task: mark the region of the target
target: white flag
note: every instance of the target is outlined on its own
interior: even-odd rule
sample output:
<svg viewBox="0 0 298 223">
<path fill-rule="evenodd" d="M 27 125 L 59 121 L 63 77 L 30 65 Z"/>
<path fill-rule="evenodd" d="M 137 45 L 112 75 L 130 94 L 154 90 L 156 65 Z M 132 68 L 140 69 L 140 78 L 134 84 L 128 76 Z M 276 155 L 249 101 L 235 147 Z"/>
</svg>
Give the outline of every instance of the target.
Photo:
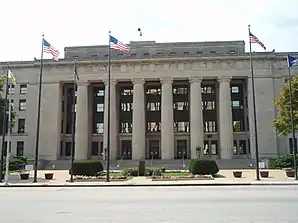
<svg viewBox="0 0 298 223">
<path fill-rule="evenodd" d="M 16 80 L 12 72 L 10 71 L 12 70 L 8 70 L 8 78 L 13 82 L 11 83 L 16 84 Z"/>
</svg>

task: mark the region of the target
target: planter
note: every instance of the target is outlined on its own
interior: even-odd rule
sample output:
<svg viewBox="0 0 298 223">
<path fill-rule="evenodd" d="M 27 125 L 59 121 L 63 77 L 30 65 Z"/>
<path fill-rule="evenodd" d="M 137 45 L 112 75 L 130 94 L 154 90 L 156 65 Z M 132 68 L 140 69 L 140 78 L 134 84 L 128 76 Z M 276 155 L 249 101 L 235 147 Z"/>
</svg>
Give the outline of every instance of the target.
<svg viewBox="0 0 298 223">
<path fill-rule="evenodd" d="M 263 178 L 268 178 L 269 176 L 269 171 L 260 171 L 260 176 Z"/>
<path fill-rule="evenodd" d="M 236 178 L 241 178 L 242 176 L 242 171 L 233 171 L 233 176 Z"/>
<path fill-rule="evenodd" d="M 29 173 L 20 173 L 20 179 L 23 180 L 28 180 L 29 178 Z"/>
<path fill-rule="evenodd" d="M 287 178 L 288 177 L 295 177 L 295 171 L 291 169 L 287 169 L 289 170 L 285 170 Z"/>
<path fill-rule="evenodd" d="M 44 176 L 45 174 L 45 179 L 48 180 L 52 180 L 54 175 L 54 173 L 45 173 Z"/>
</svg>

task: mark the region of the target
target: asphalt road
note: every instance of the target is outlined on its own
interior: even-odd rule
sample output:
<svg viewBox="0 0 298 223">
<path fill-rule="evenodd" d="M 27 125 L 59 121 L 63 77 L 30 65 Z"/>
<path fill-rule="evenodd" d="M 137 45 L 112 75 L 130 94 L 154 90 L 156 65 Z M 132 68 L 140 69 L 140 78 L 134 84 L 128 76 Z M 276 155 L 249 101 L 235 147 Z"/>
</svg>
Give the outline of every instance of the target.
<svg viewBox="0 0 298 223">
<path fill-rule="evenodd" d="M 173 222 L 177 223 L 192 222 L 212 223 L 216 222 L 225 223 L 265 223 L 298 222 L 298 186 L 258 186 L 244 187 L 237 186 L 233 187 L 142 187 L 138 188 L 134 187 L 102 188 L 0 188 L 0 222 L 7 223 L 63 223 L 83 223 L 87 222 L 106 223 L 132 223 L 136 222 L 140 223 Z"/>
</svg>

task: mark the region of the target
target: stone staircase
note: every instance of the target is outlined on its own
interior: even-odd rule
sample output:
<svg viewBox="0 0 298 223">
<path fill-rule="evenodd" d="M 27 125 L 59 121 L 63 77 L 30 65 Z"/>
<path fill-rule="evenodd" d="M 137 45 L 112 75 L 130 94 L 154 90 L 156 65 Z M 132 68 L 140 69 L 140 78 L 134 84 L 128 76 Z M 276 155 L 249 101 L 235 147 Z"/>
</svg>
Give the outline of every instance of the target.
<svg viewBox="0 0 298 223">
<path fill-rule="evenodd" d="M 172 169 L 187 169 L 189 165 L 189 160 L 146 160 L 146 167 L 153 168 L 164 167 L 169 170 Z M 255 165 L 254 160 L 246 159 L 232 159 L 228 160 L 216 160 L 220 170 L 221 169 L 253 169 Z M 47 170 L 53 169 L 58 170 L 66 170 L 70 169 L 70 165 L 71 161 L 69 160 L 58 160 L 54 161 L 49 161 L 44 163 L 47 163 L 39 168 Z M 138 167 L 138 161 L 130 160 L 111 160 L 110 163 L 110 169 L 113 170 L 128 168 Z M 106 166 L 106 161 L 102 161 L 104 166 Z"/>
</svg>

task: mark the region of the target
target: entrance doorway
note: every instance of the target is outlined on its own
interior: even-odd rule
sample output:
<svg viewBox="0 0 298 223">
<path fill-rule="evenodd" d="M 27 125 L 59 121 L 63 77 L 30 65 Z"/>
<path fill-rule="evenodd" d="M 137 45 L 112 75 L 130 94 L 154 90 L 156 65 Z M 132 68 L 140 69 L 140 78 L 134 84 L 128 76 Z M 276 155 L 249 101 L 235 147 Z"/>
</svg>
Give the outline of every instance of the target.
<svg viewBox="0 0 298 223">
<path fill-rule="evenodd" d="M 218 155 L 218 141 L 216 140 L 205 140 L 204 142 L 204 146 L 203 153 L 205 157 L 210 157 L 210 158 L 215 155 Z"/>
<path fill-rule="evenodd" d="M 131 140 L 122 140 L 121 143 L 121 153 L 120 155 L 122 160 L 131 160 L 132 158 L 132 144 Z"/>
<path fill-rule="evenodd" d="M 160 151 L 159 140 L 149 140 L 149 149 L 147 158 L 152 159 L 161 159 Z"/>
<path fill-rule="evenodd" d="M 98 142 L 99 141 L 93 141 L 92 144 L 91 155 L 93 159 L 98 159 L 102 160 L 103 158 L 103 143 L 102 141 Z"/>
<path fill-rule="evenodd" d="M 239 158 L 242 157 L 242 158 L 247 156 L 250 152 L 249 153 L 249 149 L 247 149 L 247 140 L 234 140 L 234 144 L 233 151 L 234 156 L 239 157 Z"/>
<path fill-rule="evenodd" d="M 177 140 L 176 143 L 177 141 L 176 146 L 177 144 L 176 149 L 176 154 L 175 159 L 187 159 L 188 155 L 187 150 L 187 140 Z"/>
</svg>

